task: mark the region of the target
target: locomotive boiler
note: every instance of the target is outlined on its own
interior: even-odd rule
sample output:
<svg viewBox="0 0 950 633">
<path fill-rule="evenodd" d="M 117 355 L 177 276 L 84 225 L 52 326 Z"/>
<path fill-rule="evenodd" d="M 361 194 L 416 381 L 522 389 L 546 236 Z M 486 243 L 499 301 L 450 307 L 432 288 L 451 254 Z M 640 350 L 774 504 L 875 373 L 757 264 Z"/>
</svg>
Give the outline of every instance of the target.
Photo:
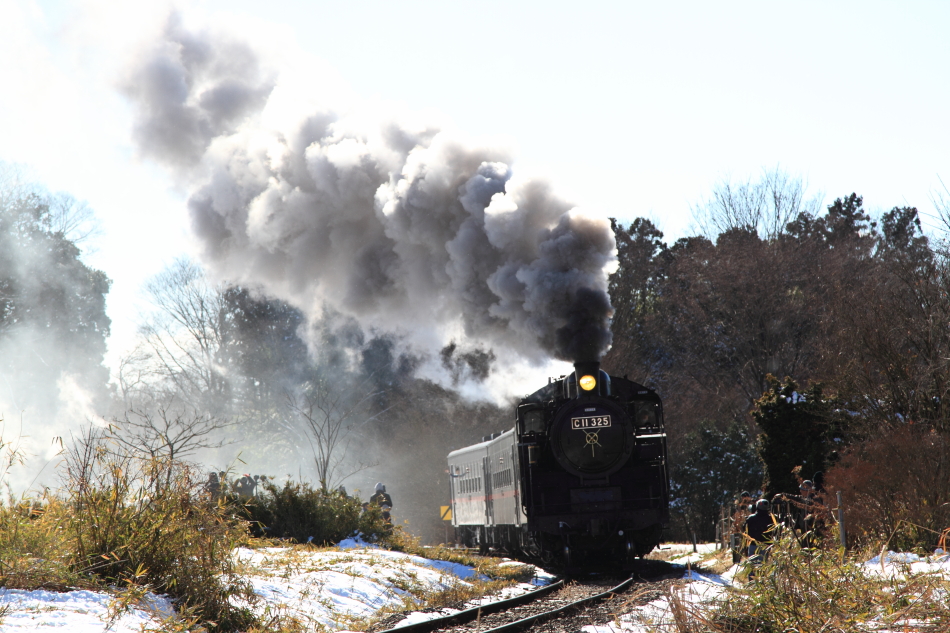
<svg viewBox="0 0 950 633">
<path fill-rule="evenodd" d="M 577 363 L 573 374 L 557 379 L 520 401 L 513 428 L 485 438 L 482 442 L 453 451 L 447 456 L 451 483 L 452 522 L 459 540 L 466 546 L 505 551 L 574 570 L 618 566 L 628 569 L 660 543 L 661 531 L 669 523 L 669 486 L 666 443 L 661 400 L 655 392 L 628 379 L 609 375 L 595 363 Z"/>
</svg>

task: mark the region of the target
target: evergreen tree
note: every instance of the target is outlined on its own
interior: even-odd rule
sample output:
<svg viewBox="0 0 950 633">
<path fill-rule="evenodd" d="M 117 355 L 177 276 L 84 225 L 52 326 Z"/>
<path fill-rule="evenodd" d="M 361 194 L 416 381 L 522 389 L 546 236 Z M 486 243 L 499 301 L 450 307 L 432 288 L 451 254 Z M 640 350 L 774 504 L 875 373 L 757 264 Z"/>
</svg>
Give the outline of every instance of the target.
<svg viewBox="0 0 950 633">
<path fill-rule="evenodd" d="M 34 191 L 0 191 L 0 379 L 0 401 L 17 410 L 51 415 L 59 400 L 59 381 L 66 374 L 96 400 L 105 398 L 109 372 L 102 364 L 111 322 L 105 311 L 105 300 L 111 282 L 103 272 L 89 267 L 81 261 L 79 248 L 58 226 L 57 218 L 50 208 L 50 196 Z"/>
<path fill-rule="evenodd" d="M 798 493 L 799 483 L 795 477 L 796 468 L 800 467 L 802 478 L 807 479 L 825 471 L 834 457 L 836 442 L 840 441 L 841 415 L 835 401 L 824 396 L 821 385 L 816 384 L 801 393 L 794 381 L 787 377 L 781 382 L 773 376 L 768 375 L 769 388 L 756 403 L 752 414 L 761 431 L 759 438 L 758 453 L 764 469 L 764 489 L 769 495 L 780 492 Z"/>
<path fill-rule="evenodd" d="M 723 430 L 718 429 L 714 423 L 707 420 L 700 424 L 697 430 L 687 435 L 681 461 L 673 463 L 671 477 L 672 506 L 685 522 L 689 532 L 695 533 L 698 538 L 710 540 L 715 537 L 715 525 L 720 516 L 720 508 L 727 505 L 731 514 L 733 501 L 742 490 L 758 490 L 762 481 L 762 469 L 746 427 L 737 421 L 730 422 Z"/>
</svg>

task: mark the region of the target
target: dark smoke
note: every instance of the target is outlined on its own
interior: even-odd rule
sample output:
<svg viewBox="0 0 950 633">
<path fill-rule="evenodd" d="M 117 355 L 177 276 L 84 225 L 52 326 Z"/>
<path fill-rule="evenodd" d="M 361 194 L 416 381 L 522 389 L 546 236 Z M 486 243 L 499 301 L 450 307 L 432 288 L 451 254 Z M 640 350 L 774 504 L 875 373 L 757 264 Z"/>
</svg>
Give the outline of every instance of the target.
<svg viewBox="0 0 950 633">
<path fill-rule="evenodd" d="M 449 373 L 454 386 L 467 379 L 479 382 L 486 380 L 491 372 L 492 365 L 496 359 L 494 352 L 477 348 L 469 351 L 460 350 L 458 344 L 454 341 L 443 347 L 440 353 L 442 367 Z"/>
<path fill-rule="evenodd" d="M 546 182 L 514 178 L 506 150 L 472 144 L 436 127 L 389 121 L 366 122 L 366 117 L 321 110 L 265 125 L 269 113 L 288 109 L 281 87 L 250 47 L 220 33 L 188 31 L 173 17 L 161 41 L 150 44 L 137 59 L 122 85 L 134 104 L 136 138 L 142 153 L 166 163 L 192 188 L 187 206 L 213 272 L 235 284 L 259 286 L 316 316 L 327 306 L 357 319 L 364 328 L 397 332 L 436 354 L 450 341 L 460 339 L 466 348 L 518 354 L 538 363 L 552 357 L 570 361 L 599 357 L 610 345 L 607 275 L 616 264 L 616 244 L 608 219 L 585 215 L 554 194 Z"/>
<path fill-rule="evenodd" d="M 561 358 L 569 358 L 577 362 L 593 362 L 599 360 L 603 351 L 611 344 L 611 332 L 599 326 L 601 315 L 610 313 L 612 309 L 608 297 L 602 292 L 583 287 L 577 289 L 571 301 L 567 324 L 556 331 L 556 346 Z"/>
</svg>

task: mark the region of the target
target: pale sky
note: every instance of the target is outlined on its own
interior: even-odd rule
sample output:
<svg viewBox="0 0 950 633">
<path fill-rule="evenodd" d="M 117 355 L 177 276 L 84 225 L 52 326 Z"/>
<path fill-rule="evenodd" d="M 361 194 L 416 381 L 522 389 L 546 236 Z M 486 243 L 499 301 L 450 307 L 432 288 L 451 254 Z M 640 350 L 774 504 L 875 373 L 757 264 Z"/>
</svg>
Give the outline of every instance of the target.
<svg viewBox="0 0 950 633">
<path fill-rule="evenodd" d="M 823 192 L 826 202 L 855 191 L 873 213 L 904 205 L 918 206 L 925 224 L 937 228 L 931 197 L 942 179 L 950 186 L 950 37 L 950 2 L 586 2 L 335 2 L 208 0 L 179 5 L 187 19 L 228 24 L 267 45 L 315 91 L 435 117 L 474 137 L 492 137 L 515 148 L 514 172 L 545 177 L 586 210 L 627 220 L 649 216 L 671 240 L 689 233 L 692 207 L 723 177 L 747 179 L 777 165 L 806 179 L 812 192 Z M 131 142 L 129 106 L 113 87 L 132 46 L 149 31 L 160 28 L 168 4 L 153 2 L 0 0 L 0 160 L 25 163 L 52 190 L 65 190 L 91 204 L 106 231 L 88 261 L 115 280 L 108 301 L 114 328 L 109 360 L 112 364 L 134 337 L 141 283 L 191 247 L 184 192 L 172 189 L 172 179 L 155 165 L 136 159 Z"/>
</svg>

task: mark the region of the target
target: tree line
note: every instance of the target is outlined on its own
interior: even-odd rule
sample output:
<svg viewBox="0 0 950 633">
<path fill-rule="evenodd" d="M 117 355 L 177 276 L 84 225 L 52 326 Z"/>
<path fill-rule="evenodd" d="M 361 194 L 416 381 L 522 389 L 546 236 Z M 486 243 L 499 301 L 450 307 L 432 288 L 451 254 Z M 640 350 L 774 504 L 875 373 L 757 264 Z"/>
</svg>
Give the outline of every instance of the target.
<svg viewBox="0 0 950 633">
<path fill-rule="evenodd" d="M 909 481 L 902 464 L 871 459 L 883 445 L 892 450 L 902 441 L 907 458 L 926 443 L 941 445 L 950 429 L 947 406 L 950 354 L 950 259 L 946 241 L 923 234 L 917 208 L 896 206 L 874 219 L 864 208 L 862 196 L 851 192 L 821 209 L 800 180 L 774 170 L 746 183 L 720 183 L 710 199 L 694 208 L 702 231 L 667 245 L 657 227 L 642 217 L 627 225 L 615 223 L 621 265 L 611 281 L 614 344 L 603 364 L 613 373 L 626 374 L 657 389 L 664 398 L 670 439 L 674 501 L 680 533 L 712 538 L 720 506 L 730 505 L 740 491 L 796 492 L 799 479 L 819 478 L 828 487 L 846 491 L 849 503 L 868 516 L 858 530 L 882 532 L 902 518 L 935 528 L 948 518 L 941 492 L 927 517 L 881 509 L 882 496 L 901 490 L 906 508 L 922 506 L 916 498 L 932 493 Z M 947 220 L 948 206 L 938 197 L 937 204 Z M 947 472 L 936 478 L 946 491 Z"/>
<path fill-rule="evenodd" d="M 675 523 L 670 536 L 711 538 L 719 512 L 739 491 L 792 492 L 799 478 L 818 478 L 844 492 L 868 533 L 882 533 L 912 518 L 925 531 L 946 522 L 947 469 L 913 470 L 907 464 L 944 463 L 949 429 L 946 392 L 950 379 L 950 253 L 944 240 L 923 233 L 917 208 L 901 205 L 872 218 L 855 192 L 822 207 L 799 180 L 777 170 L 745 183 L 722 182 L 695 210 L 700 229 L 669 244 L 649 219 L 614 224 L 620 264 L 611 281 L 614 345 L 603 361 L 604 368 L 657 389 L 666 406 Z M 205 462 L 214 470 L 250 463 L 272 475 L 305 475 L 326 491 L 347 483 L 355 472 L 394 473 L 390 489 L 403 491 L 397 501 L 425 537 L 441 538 L 437 509 L 446 497 L 445 453 L 511 424 L 512 409 L 467 401 L 451 390 L 415 375 L 423 359 L 404 351 L 392 334 L 365 331 L 345 316 L 327 312 L 315 319 L 253 288 L 210 283 L 201 267 L 189 260 L 177 260 L 145 286 L 151 307 L 142 320 L 139 347 L 124 357 L 111 385 L 103 361 L 110 325 L 105 309 L 109 278 L 83 263 L 81 245 L 94 229 L 89 208 L 69 197 L 26 185 L 7 166 L 0 174 L 0 355 L 4 406 L 55 419 L 66 376 L 89 394 L 89 407 L 106 420 L 118 446 L 152 456 Z M 485 379 L 495 362 L 491 350 L 465 349 L 453 343 L 437 359 L 454 381 Z M 936 204 L 950 224 L 950 203 L 939 197 Z"/>
</svg>

